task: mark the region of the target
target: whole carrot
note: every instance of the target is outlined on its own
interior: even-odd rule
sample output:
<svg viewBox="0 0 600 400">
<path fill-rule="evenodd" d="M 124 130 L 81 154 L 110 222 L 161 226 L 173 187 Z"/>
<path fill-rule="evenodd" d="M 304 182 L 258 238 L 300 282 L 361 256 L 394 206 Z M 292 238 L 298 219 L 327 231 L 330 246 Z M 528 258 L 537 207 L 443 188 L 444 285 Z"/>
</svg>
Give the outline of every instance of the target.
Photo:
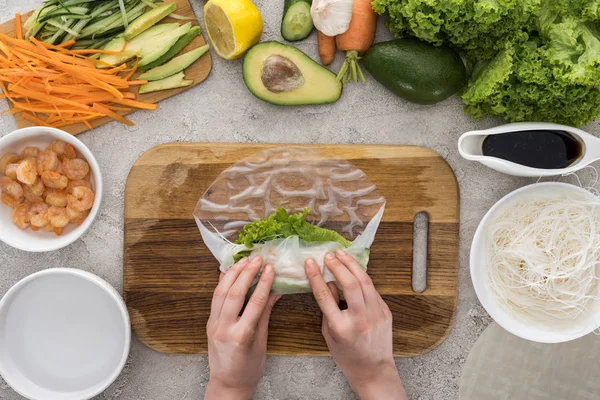
<svg viewBox="0 0 600 400">
<path fill-rule="evenodd" d="M 377 15 L 372 8 L 371 4 L 371 0 L 354 0 L 351 23 L 347 31 L 342 34 L 336 36 L 336 45 L 338 50 L 346 51 L 346 58 L 338 74 L 337 79 L 346 83 L 352 80 L 357 84 L 359 77 L 364 82 L 365 78 L 358 64 L 361 54 L 367 51 L 373 43 L 375 37 L 377 22 Z"/>
<path fill-rule="evenodd" d="M 328 36 L 319 31 L 318 32 L 318 46 L 319 54 L 321 61 L 323 65 L 329 65 L 333 60 L 335 55 L 336 47 L 336 41 L 334 36 Z"/>
</svg>

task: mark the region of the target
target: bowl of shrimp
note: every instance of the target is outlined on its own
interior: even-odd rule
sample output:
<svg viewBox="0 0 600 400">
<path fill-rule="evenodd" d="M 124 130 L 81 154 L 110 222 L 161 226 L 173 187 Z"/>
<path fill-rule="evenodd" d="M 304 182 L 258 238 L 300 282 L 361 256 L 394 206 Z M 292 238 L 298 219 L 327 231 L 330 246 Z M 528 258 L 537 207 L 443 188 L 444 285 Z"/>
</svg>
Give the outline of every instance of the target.
<svg viewBox="0 0 600 400">
<path fill-rule="evenodd" d="M 57 250 L 74 242 L 82 236 L 91 225 L 97 214 L 102 198 L 102 178 L 99 166 L 91 151 L 79 140 L 70 134 L 51 127 L 34 126 L 17 130 L 0 138 L 0 189 L 1 193 L 0 212 L 0 240 L 17 249 L 33 252 L 43 252 Z"/>
</svg>

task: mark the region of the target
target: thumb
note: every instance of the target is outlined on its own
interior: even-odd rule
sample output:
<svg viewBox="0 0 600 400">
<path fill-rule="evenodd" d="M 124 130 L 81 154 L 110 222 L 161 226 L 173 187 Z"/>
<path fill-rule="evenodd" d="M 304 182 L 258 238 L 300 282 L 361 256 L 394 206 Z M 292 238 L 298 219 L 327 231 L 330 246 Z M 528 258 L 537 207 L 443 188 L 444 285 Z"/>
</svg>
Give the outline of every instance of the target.
<svg viewBox="0 0 600 400">
<path fill-rule="evenodd" d="M 271 313 L 273 308 L 276 303 L 281 297 L 281 295 L 270 295 L 265 308 L 259 320 L 258 325 L 258 331 L 261 336 L 266 335 L 268 331 L 268 326 Z"/>
</svg>

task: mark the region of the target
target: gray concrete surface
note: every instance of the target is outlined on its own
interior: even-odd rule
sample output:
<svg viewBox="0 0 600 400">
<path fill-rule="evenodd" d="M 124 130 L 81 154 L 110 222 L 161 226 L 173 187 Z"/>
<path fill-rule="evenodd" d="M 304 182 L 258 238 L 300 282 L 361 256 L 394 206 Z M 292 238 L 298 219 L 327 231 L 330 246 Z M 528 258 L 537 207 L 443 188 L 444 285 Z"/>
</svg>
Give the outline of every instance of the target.
<svg viewBox="0 0 600 400">
<path fill-rule="evenodd" d="M 461 203 L 459 302 L 455 325 L 446 341 L 427 355 L 396 361 L 410 399 L 456 400 L 461 370 L 471 346 L 491 320 L 476 298 L 470 279 L 468 267 L 469 248 L 476 226 L 490 206 L 508 192 L 533 181 L 506 176 L 460 158 L 456 148 L 457 138 L 465 131 L 499 125 L 501 121 L 492 119 L 475 121 L 463 113 L 460 100 L 455 97 L 434 106 L 419 106 L 395 97 L 369 77 L 366 84 L 347 86 L 341 99 L 333 105 L 285 108 L 272 106 L 253 97 L 244 86 L 241 74 L 241 60 L 223 61 L 213 54 L 213 71 L 204 83 L 160 104 L 156 112 L 138 111 L 130 117 L 137 125 L 129 128 L 114 122 L 79 136 L 95 155 L 103 171 L 105 182 L 104 201 L 97 220 L 83 238 L 69 247 L 52 253 L 36 254 L 19 251 L 0 243 L 0 295 L 20 279 L 42 269 L 65 266 L 79 268 L 95 273 L 122 291 L 123 196 L 126 179 L 130 167 L 143 152 L 158 144 L 176 141 L 219 142 L 261 142 L 407 144 L 425 146 L 438 152 L 450 163 L 460 183 Z M 203 397 L 209 375 L 206 355 L 167 355 L 154 352 L 134 339 L 126 368 L 116 382 L 96 399 L 142 400 L 199 399 Z M 269 357 L 265 375 L 254 398 L 268 400 L 321 399 L 334 400 L 351 399 L 355 396 L 330 357 Z M 258 0 L 265 24 L 262 40 L 280 40 L 279 29 L 282 1 Z M 0 21 L 12 18 L 15 12 L 25 12 L 40 5 L 40 0 L 0 0 Z M 315 33 L 297 46 L 313 58 L 317 57 L 316 38 Z M 0 399 L 11 400 L 21 398 L 0 379 Z M 12 117 L 0 117 L 0 136 L 16 129 Z M 380 20 L 377 41 L 385 40 L 391 36 Z M 196 16 L 201 17 L 204 1 L 192 0 Z M 585 129 L 600 136 L 600 122 L 595 122 Z M 338 71 L 343 57 L 339 53 L 331 69 Z"/>
</svg>

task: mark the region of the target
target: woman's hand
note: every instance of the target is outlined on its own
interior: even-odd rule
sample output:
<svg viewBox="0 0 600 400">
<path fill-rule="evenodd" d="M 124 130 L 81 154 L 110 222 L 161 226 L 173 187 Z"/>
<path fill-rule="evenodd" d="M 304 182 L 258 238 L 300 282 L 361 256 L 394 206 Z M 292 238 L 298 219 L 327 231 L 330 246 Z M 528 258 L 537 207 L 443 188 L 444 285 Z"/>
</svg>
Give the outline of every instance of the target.
<svg viewBox="0 0 600 400">
<path fill-rule="evenodd" d="M 207 326 L 210 378 L 205 397 L 206 400 L 217 399 L 246 400 L 251 398 L 265 369 L 269 317 L 273 306 L 280 296 L 269 296 L 274 279 L 274 271 L 271 265 L 265 266 L 256 287 L 245 308 L 243 314 L 239 316 L 249 289 L 262 265 L 262 258 L 258 256 L 249 261 L 246 257 L 234 265 L 221 277 L 220 282 L 215 290 L 211 306 L 211 313 Z"/>
<path fill-rule="evenodd" d="M 355 260 L 345 252 L 339 250 L 336 256 L 330 253 L 325 257 L 325 264 L 341 286 L 348 306 L 348 310 L 341 310 L 338 306 L 338 290 L 334 283 L 326 284 L 319 268 L 315 261 L 311 259 L 307 260 L 305 267 L 315 297 L 323 313 L 322 331 L 330 351 L 337 364 L 361 399 L 366 400 L 397 400 L 407 398 L 393 359 L 392 334 L 392 315 L 388 307 L 376 290 L 371 279 Z"/>
</svg>

